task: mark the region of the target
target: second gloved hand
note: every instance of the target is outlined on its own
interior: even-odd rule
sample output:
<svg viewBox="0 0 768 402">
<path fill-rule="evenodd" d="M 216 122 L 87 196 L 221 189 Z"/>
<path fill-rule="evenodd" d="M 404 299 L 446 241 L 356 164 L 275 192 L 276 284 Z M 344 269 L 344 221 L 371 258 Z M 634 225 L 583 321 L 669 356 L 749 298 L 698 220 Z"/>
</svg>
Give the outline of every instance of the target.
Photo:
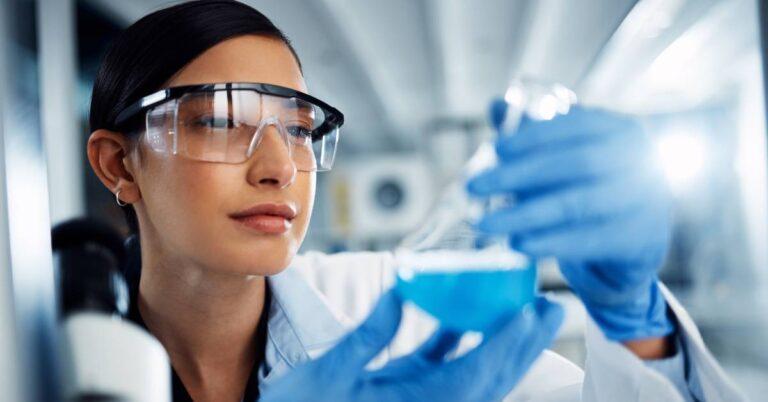
<svg viewBox="0 0 768 402">
<path fill-rule="evenodd" d="M 468 190 L 475 196 L 514 195 L 515 205 L 487 214 L 479 224 L 479 229 L 486 232 L 509 235 L 512 248 L 535 257 L 556 257 L 565 278 L 609 340 L 624 341 L 669 335 L 675 329 L 667 313 L 667 305 L 658 287 L 657 271 L 666 256 L 671 231 L 670 202 L 663 178 L 655 163 L 650 142 L 640 125 L 632 118 L 609 112 L 575 107 L 566 115 L 560 115 L 549 121 L 523 120 L 515 135 L 501 137 L 497 144 L 498 166 L 473 178 L 468 184 Z M 492 104 L 492 122 L 499 129 L 506 109 L 503 100 Z"/>
<path fill-rule="evenodd" d="M 402 304 L 399 295 L 391 291 L 384 295 L 365 322 L 339 342 L 334 348 L 318 359 L 298 367 L 268 387 L 260 400 L 266 402 L 366 402 L 381 401 L 398 402 L 421 401 L 499 401 L 515 386 L 538 356 L 553 340 L 563 318 L 562 307 L 539 298 L 531 309 L 512 317 L 496 331 L 487 335 L 480 345 L 459 358 L 448 360 L 445 356 L 456 347 L 461 335 L 440 329 L 417 350 L 411 354 L 392 361 L 379 370 L 369 371 L 365 367 L 393 338 L 400 323 Z"/>
</svg>

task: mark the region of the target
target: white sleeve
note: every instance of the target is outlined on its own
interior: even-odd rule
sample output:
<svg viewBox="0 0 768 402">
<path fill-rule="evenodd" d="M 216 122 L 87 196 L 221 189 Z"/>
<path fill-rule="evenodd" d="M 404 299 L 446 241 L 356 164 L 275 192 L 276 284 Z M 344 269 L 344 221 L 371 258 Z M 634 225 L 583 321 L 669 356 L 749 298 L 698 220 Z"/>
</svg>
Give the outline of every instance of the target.
<svg viewBox="0 0 768 402">
<path fill-rule="evenodd" d="M 674 337 L 674 348 L 676 352 L 673 356 L 666 358 L 650 360 L 644 360 L 644 364 L 648 367 L 653 369 L 661 374 L 674 384 L 679 393 L 683 396 L 686 402 L 694 402 L 702 400 L 702 393 L 698 383 L 693 381 L 688 381 L 691 372 L 687 354 L 681 342 L 680 336 L 676 334 Z"/>
<path fill-rule="evenodd" d="M 582 401 L 587 402 L 630 401 L 645 402 L 666 401 L 685 402 L 685 398 L 679 393 L 674 379 L 668 378 L 667 373 L 640 359 L 619 343 L 607 340 L 593 321 L 588 320 L 586 374 L 582 390 Z M 703 401 L 712 402 L 738 402 L 747 400 L 730 380 L 705 346 L 697 328 L 688 314 L 670 292 L 662 285 L 662 291 L 678 323 L 678 335 L 683 348 L 682 352 L 689 364 L 690 376 L 686 381 L 688 388 Z"/>
</svg>

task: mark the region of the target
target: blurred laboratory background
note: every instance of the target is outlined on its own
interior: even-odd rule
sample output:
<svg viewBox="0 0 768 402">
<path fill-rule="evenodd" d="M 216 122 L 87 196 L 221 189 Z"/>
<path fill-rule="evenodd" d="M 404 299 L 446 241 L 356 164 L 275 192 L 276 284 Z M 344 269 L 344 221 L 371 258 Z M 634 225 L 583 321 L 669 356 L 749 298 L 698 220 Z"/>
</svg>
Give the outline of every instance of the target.
<svg viewBox="0 0 768 402">
<path fill-rule="evenodd" d="M 511 78 L 525 76 L 562 84 L 576 92 L 580 103 L 641 115 L 657 145 L 657 161 L 664 169 L 676 195 L 675 237 L 662 277 L 694 317 L 710 349 L 736 381 L 756 401 L 768 394 L 768 229 L 768 173 L 763 74 L 765 35 L 761 44 L 760 10 L 767 6 L 755 0 L 247 0 L 287 34 L 301 57 L 310 92 L 343 110 L 346 117 L 334 170 L 318 175 L 318 200 L 304 251 L 391 250 L 406 235 L 415 230 L 432 209 L 442 189 L 456 177 L 479 143 L 491 136 L 486 109 L 491 99 L 502 96 Z M 18 350 L 30 370 L 45 363 L 43 354 L 30 346 L 51 344 L 39 329 L 50 315 L 44 303 L 29 294 L 49 296 L 52 288 L 39 264 L 51 264 L 44 256 L 19 250 L 39 243 L 51 225 L 76 216 L 91 215 L 127 230 L 121 210 L 88 166 L 85 152 L 90 91 L 97 68 L 108 44 L 121 30 L 144 15 L 172 3 L 163 0 L 7 0 L 0 11 L 6 39 L 2 45 L 2 114 L 6 187 L 0 236 L 11 239 L 0 243 L 12 276 L 3 275 L 0 287 L 13 290 L 14 307 L 0 310 L 0 322 L 16 322 L 12 327 L 0 326 L 0 351 Z M 570 318 L 555 348 L 578 363 L 583 363 L 583 313 L 550 262 L 541 264 L 541 286 L 569 304 Z M 7 339 L 14 331 L 32 336 L 18 345 Z M 25 312 L 37 318 L 18 318 Z"/>
</svg>

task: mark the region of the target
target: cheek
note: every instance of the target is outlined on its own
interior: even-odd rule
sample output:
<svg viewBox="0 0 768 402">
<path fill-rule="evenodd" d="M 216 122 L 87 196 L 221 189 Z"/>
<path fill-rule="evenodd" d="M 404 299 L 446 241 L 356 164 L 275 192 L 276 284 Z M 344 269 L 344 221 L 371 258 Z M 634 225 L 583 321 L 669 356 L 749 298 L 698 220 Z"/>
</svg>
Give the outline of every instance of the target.
<svg viewBox="0 0 768 402">
<path fill-rule="evenodd" d="M 314 205 L 315 189 L 316 184 L 315 173 L 299 172 L 296 180 L 294 192 L 297 201 L 301 206 L 301 214 L 294 221 L 292 231 L 299 244 L 303 241 L 307 231 L 312 214 Z"/>
<path fill-rule="evenodd" d="M 174 218 L 177 224 L 194 223 L 199 219 L 203 221 L 210 212 L 201 216 L 202 211 L 210 211 L 222 205 L 216 200 L 220 195 L 218 189 L 228 185 L 216 171 L 215 166 L 204 164 L 184 163 L 168 164 L 153 177 L 153 186 L 152 191 L 155 198 L 159 201 L 157 205 L 166 218 Z"/>
<path fill-rule="evenodd" d="M 226 215 L 237 209 L 260 199 L 260 194 L 246 182 L 241 171 L 223 165 L 184 162 L 175 164 L 167 163 L 159 164 L 155 174 L 147 185 L 146 203 L 149 217 L 166 246 L 187 259 L 216 270 L 246 274 L 269 275 L 282 271 L 290 262 L 298 250 L 306 234 L 313 208 L 316 182 L 314 173 L 299 172 L 294 183 L 280 192 L 280 197 L 295 202 L 300 210 L 289 232 L 281 236 L 257 235 L 244 231 Z"/>
<path fill-rule="evenodd" d="M 216 244 L 214 240 L 220 233 L 220 225 L 215 223 L 227 217 L 222 208 L 222 193 L 217 190 L 231 186 L 211 164 L 191 163 L 178 159 L 149 164 L 147 179 L 142 185 L 142 195 L 148 216 L 165 246 L 171 248 L 170 252 L 193 256 L 197 251 L 211 253 Z"/>
</svg>

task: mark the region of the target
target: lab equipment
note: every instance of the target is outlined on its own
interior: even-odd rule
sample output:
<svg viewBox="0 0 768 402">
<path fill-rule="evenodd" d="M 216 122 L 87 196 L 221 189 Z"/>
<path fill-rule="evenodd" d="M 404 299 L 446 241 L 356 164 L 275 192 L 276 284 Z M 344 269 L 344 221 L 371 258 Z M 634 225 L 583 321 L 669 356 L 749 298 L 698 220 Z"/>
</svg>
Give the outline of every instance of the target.
<svg viewBox="0 0 768 402">
<path fill-rule="evenodd" d="M 657 272 L 667 253 L 671 231 L 671 201 L 661 169 L 653 164 L 653 148 L 641 125 L 634 118 L 603 110 L 575 107 L 570 112 L 547 121 L 523 120 L 515 135 L 500 138 L 496 145 L 500 164 L 470 180 L 468 188 L 472 193 L 481 196 L 516 194 L 516 204 L 487 213 L 478 225 L 483 231 L 508 236 L 516 249 L 533 257 L 556 257 L 565 279 L 609 339 L 619 341 L 669 335 L 675 327 L 668 317 L 667 306 L 658 284 Z M 500 100 L 491 107 L 495 124 L 503 121 L 504 101 Z"/>
<path fill-rule="evenodd" d="M 266 388 L 261 400 L 266 402 L 349 401 L 367 402 L 371 401 L 460 400 L 497 401 L 508 393 L 520 380 L 534 361 L 553 340 L 563 318 L 563 308 L 540 297 L 532 304 L 532 308 L 510 317 L 504 325 L 485 338 L 481 344 L 463 356 L 450 360 L 446 357 L 458 343 L 461 334 L 448 330 L 439 330 L 413 353 L 392 361 L 376 371 L 368 371 L 365 366 L 392 341 L 399 327 L 402 315 L 402 300 L 395 290 L 383 295 L 367 319 L 323 356 L 298 367 Z"/>
<path fill-rule="evenodd" d="M 336 238 L 351 239 L 350 244 L 354 247 L 355 242 L 388 242 L 401 237 L 413 230 L 414 224 L 430 210 L 433 196 L 432 186 L 434 171 L 425 157 L 416 154 L 396 155 L 391 155 L 344 158 L 344 162 L 334 167 L 334 174 L 328 176 L 326 190 L 319 194 L 326 197 L 318 203 L 326 205 L 333 234 Z"/>
<path fill-rule="evenodd" d="M 442 325 L 461 331 L 486 331 L 509 312 L 517 311 L 535 298 L 536 270 L 535 261 L 509 248 L 507 237 L 475 230 L 480 216 L 515 203 L 512 194 L 490 197 L 470 199 L 464 189 L 469 178 L 495 165 L 497 160 L 493 144 L 488 141 L 480 146 L 468 163 L 460 179 L 451 184 L 422 228 L 404 240 L 395 253 L 398 264 L 397 287 L 403 296 L 438 319 Z M 523 117 L 533 119 L 550 119 L 559 113 L 567 113 L 575 98 L 572 92 L 559 85 L 552 85 L 521 79 L 513 82 L 507 90 L 505 97 L 503 127 L 495 126 L 500 137 L 512 135 Z"/>
<path fill-rule="evenodd" d="M 61 323 L 63 364 L 62 377 L 64 401 L 92 400 L 171 401 L 169 360 L 164 348 L 154 337 L 136 325 L 122 318 L 128 307 L 128 290 L 118 268 L 125 255 L 120 236 L 109 226 L 90 219 L 75 219 L 57 225 L 52 232 L 55 267 L 61 290 Z"/>
<path fill-rule="evenodd" d="M 264 138 L 265 130 L 271 126 L 275 129 L 299 171 L 325 171 L 332 167 L 338 140 L 339 128 L 343 125 L 344 117 L 342 113 L 321 100 L 296 90 L 271 84 L 255 83 L 220 83 L 172 87 L 161 90 L 142 98 L 129 106 L 118 114 L 116 125 L 126 133 L 141 131 L 146 142 L 156 152 L 183 156 L 195 160 L 236 164 L 247 161 Z M 138 130 L 143 122 L 145 130 Z"/>
</svg>

